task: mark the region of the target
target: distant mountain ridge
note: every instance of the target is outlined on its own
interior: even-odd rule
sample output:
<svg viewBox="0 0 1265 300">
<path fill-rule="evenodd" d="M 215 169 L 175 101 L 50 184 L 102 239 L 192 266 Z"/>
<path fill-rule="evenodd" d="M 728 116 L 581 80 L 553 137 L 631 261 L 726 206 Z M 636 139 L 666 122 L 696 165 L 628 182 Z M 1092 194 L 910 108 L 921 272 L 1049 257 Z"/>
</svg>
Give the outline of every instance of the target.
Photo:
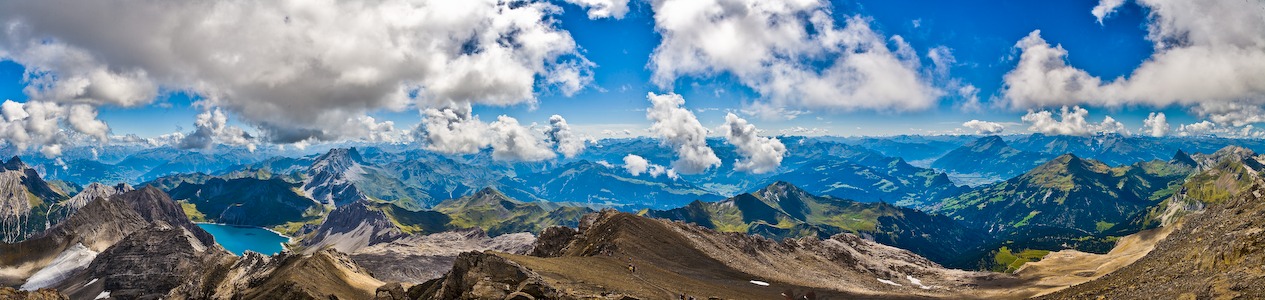
<svg viewBox="0 0 1265 300">
<path fill-rule="evenodd" d="M 1021 174 L 1053 158 L 1053 156 L 1040 153 L 1019 150 L 1009 146 L 1000 136 L 986 136 L 951 151 L 934 161 L 931 166 L 938 169 L 942 169 L 964 177 L 971 176 L 977 178 L 967 183 L 987 183 L 1012 178 Z"/>
<path fill-rule="evenodd" d="M 950 218 L 930 215 L 913 209 L 899 207 L 884 203 L 864 203 L 827 196 L 823 197 L 813 195 L 789 183 L 776 182 L 764 188 L 716 202 L 695 201 L 684 207 L 664 211 L 650 210 L 641 213 L 646 216 L 688 222 L 719 231 L 755 234 L 772 238 L 826 237 L 845 232 L 868 237 L 880 243 L 910 250 L 945 265 L 968 266 L 970 261 L 959 261 L 958 258 L 977 251 L 980 237 Z"/>
</svg>

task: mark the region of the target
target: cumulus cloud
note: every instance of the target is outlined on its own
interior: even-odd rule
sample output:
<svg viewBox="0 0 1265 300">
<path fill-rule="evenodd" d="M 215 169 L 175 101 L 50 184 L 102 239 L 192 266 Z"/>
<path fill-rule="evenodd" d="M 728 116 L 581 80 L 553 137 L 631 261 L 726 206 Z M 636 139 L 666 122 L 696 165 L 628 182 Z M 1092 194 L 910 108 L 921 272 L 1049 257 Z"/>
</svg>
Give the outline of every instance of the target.
<svg viewBox="0 0 1265 300">
<path fill-rule="evenodd" d="M 1212 122 L 1206 120 L 1191 124 L 1184 124 L 1178 127 L 1178 135 L 1183 136 L 1199 136 L 1211 134 L 1216 128 L 1216 124 Z"/>
<path fill-rule="evenodd" d="M 245 146 L 253 148 L 255 143 L 255 138 L 240 127 L 228 125 L 228 118 L 221 109 L 215 108 L 203 112 L 197 115 L 195 122 L 195 130 L 191 133 L 183 136 L 177 146 L 183 149 L 207 149 L 217 144 L 221 144 L 237 146 Z"/>
<path fill-rule="evenodd" d="M 842 26 L 836 24 L 828 0 L 790 1 L 732 0 L 655 0 L 650 3 L 654 13 L 655 29 L 663 38 L 652 54 L 650 65 L 654 82 L 662 87 L 671 87 L 677 78 L 684 76 L 718 76 L 730 73 L 742 84 L 753 89 L 775 106 L 836 110 L 869 109 L 923 109 L 933 106 L 942 92 L 931 86 L 922 74 L 918 54 L 899 36 L 885 37 L 871 29 L 868 19 L 858 16 L 848 17 Z"/>
<path fill-rule="evenodd" d="M 472 108 L 468 105 L 459 105 L 454 107 L 436 108 L 429 108 L 422 111 L 422 120 L 415 131 L 418 135 L 418 139 L 425 142 L 427 149 L 448 154 L 466 154 L 477 153 L 482 149 L 491 145 L 492 141 L 490 136 L 486 134 L 489 130 L 486 123 L 481 122 L 472 112 Z"/>
<path fill-rule="evenodd" d="M 1015 47 L 1022 51 L 1016 68 L 1005 75 L 1003 94 L 1010 105 L 1017 107 L 1038 107 L 1083 104 L 1106 106 L 1120 106 L 1138 104 L 1160 107 L 1170 105 L 1220 105 L 1231 103 L 1259 106 L 1265 103 L 1265 34 L 1265 12 L 1257 1 L 1231 1 L 1197 2 L 1177 0 L 1138 0 L 1150 13 L 1147 39 L 1154 44 L 1155 53 L 1127 76 L 1106 81 L 1068 64 L 1066 60 L 1069 53 L 1059 45 L 1053 45 L 1041 38 L 1040 31 L 1034 31 L 1017 43 Z M 1094 15 L 1109 16 L 1120 0 L 1102 0 Z"/>
<path fill-rule="evenodd" d="M 426 148 L 433 151 L 449 154 L 467 154 L 476 153 L 486 148 L 492 148 L 492 155 L 495 160 L 540 161 L 556 157 L 545 137 L 527 127 L 520 124 L 517 119 L 504 115 L 500 116 L 492 123 L 485 123 L 472 113 L 472 108 L 467 104 L 442 109 L 430 108 L 423 111 L 423 118 L 416 131 L 417 139 L 423 142 Z"/>
<path fill-rule="evenodd" d="M 629 0 L 563 0 L 565 1 L 588 9 L 588 18 L 593 19 L 606 18 L 611 17 L 617 19 L 622 19 L 629 10 Z"/>
<path fill-rule="evenodd" d="M 530 129 L 520 125 L 517 119 L 502 115 L 488 127 L 495 136 L 492 155 L 494 159 L 521 161 L 539 161 L 554 158 L 556 155 L 545 141 Z"/>
<path fill-rule="evenodd" d="M 1005 129 L 1005 125 L 1001 123 L 977 120 L 969 120 L 971 121 L 964 122 L 961 126 L 975 130 L 976 134 L 989 135 L 994 135 L 1002 133 Z"/>
<path fill-rule="evenodd" d="M 555 144 L 558 151 L 568 158 L 573 157 L 583 151 L 586 146 L 585 139 L 578 137 L 572 130 L 570 126 L 562 116 L 558 115 L 552 115 L 549 120 L 550 126 L 547 135 L 551 142 Z"/>
<path fill-rule="evenodd" d="M 63 105 L 55 102 L 39 101 L 18 102 L 6 99 L 0 106 L 0 137 L 0 141 L 22 151 L 38 148 L 39 152 L 49 158 L 60 156 L 64 146 L 84 137 L 90 137 L 102 143 L 108 142 L 109 127 L 102 121 L 98 119 L 96 110 L 90 106 L 82 104 Z"/>
<path fill-rule="evenodd" d="M 675 170 L 667 168 L 661 165 L 651 163 L 643 157 L 633 154 L 629 154 L 623 158 L 625 170 L 634 176 L 639 176 L 644 173 L 655 178 L 665 174 L 670 178 L 675 179 L 680 177 Z"/>
<path fill-rule="evenodd" d="M 0 59 L 12 60 L 26 67 L 27 93 L 35 100 L 96 105 L 138 106 L 152 102 L 160 89 L 187 91 L 197 94 L 211 107 L 220 107 L 249 124 L 259 126 L 269 139 L 280 142 L 339 138 L 353 133 L 340 127 L 374 111 L 447 106 L 451 103 L 500 105 L 535 104 L 537 89 L 555 89 L 568 96 L 590 83 L 592 63 L 580 56 L 573 38 L 552 19 L 562 9 L 548 2 L 489 0 L 453 1 L 400 0 L 350 1 L 258 1 L 244 0 L 176 2 L 159 5 L 143 0 L 110 1 L 52 0 L 0 3 L 0 20 L 7 20 L 0 37 Z"/>
<path fill-rule="evenodd" d="M 1116 9 L 1124 4 L 1124 0 L 1101 0 L 1098 5 L 1092 8 L 1091 14 L 1095 16 L 1099 24 L 1102 24 L 1104 19 L 1114 12 Z"/>
<path fill-rule="evenodd" d="M 1027 114 L 1020 119 L 1024 122 L 1031 124 L 1028 130 L 1045 134 L 1085 136 L 1102 133 L 1127 133 L 1123 124 L 1108 116 L 1104 117 L 1103 121 L 1099 123 L 1091 123 L 1087 121 L 1088 111 L 1078 106 L 1072 107 L 1063 106 L 1059 112 L 1059 117 L 1055 117 L 1052 111 L 1047 110 L 1037 111 L 1029 110 Z"/>
<path fill-rule="evenodd" d="M 1234 103 L 1204 103 L 1192 108 L 1193 112 L 1200 117 L 1208 119 L 1216 123 L 1234 126 L 1244 126 L 1248 124 L 1265 122 L 1265 109 L 1259 106 Z"/>
<path fill-rule="evenodd" d="M 672 168 L 683 174 L 697 174 L 720 165 L 721 161 L 706 143 L 707 130 L 697 119 L 691 111 L 682 107 L 685 101 L 680 95 L 674 94 L 657 95 L 651 91 L 647 97 L 653 105 L 647 111 L 647 118 L 653 122 L 651 132 L 660 138 L 662 143 L 674 149 L 679 159 L 672 162 Z"/>
<path fill-rule="evenodd" d="M 735 160 L 734 170 L 749 172 L 755 174 L 767 173 L 776 170 L 780 165 L 786 151 L 785 145 L 779 140 L 775 138 L 759 136 L 756 127 L 733 113 L 728 113 L 725 118 L 725 122 L 719 129 L 724 134 L 727 143 L 734 145 L 742 158 Z"/>
<path fill-rule="evenodd" d="M 1171 127 L 1167 121 L 1165 114 L 1161 112 L 1151 112 L 1144 121 L 1144 128 L 1143 132 L 1155 137 L 1162 137 L 1167 135 L 1171 131 Z"/>
<path fill-rule="evenodd" d="M 81 105 L 73 105 L 68 108 L 66 121 L 74 130 L 92 137 L 103 143 L 108 141 L 109 128 L 107 124 L 97 118 L 98 114 L 97 110 L 92 106 L 80 104 Z"/>
</svg>

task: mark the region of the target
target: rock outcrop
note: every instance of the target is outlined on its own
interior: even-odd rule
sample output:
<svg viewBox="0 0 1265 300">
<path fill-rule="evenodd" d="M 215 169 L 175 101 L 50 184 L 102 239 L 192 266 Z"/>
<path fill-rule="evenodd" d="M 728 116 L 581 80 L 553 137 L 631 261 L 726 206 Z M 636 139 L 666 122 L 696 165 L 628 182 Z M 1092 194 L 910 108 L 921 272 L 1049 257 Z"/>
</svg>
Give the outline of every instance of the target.
<svg viewBox="0 0 1265 300">
<path fill-rule="evenodd" d="M 25 164 L 18 157 L 13 157 L 0 167 L 0 243 L 15 243 L 23 240 L 50 227 L 47 216 L 51 207 L 67 198 L 63 193 L 44 181 L 36 171 Z"/>
<path fill-rule="evenodd" d="M 59 223 L 67 218 L 92 201 L 99 199 L 107 198 L 128 192 L 133 191 L 133 187 L 125 183 L 120 183 L 114 186 L 110 186 L 98 183 L 91 183 L 74 196 L 62 202 L 53 205 L 50 210 L 48 216 L 48 222 L 51 226 Z"/>
<path fill-rule="evenodd" d="M 361 248 L 371 245 L 398 239 L 406 235 L 382 209 L 375 209 L 371 203 L 362 200 L 339 207 L 332 211 L 310 237 L 303 239 L 303 246 L 311 252 L 327 248 L 332 248 L 342 252 L 353 252 Z"/>
<path fill-rule="evenodd" d="M 813 293 L 825 297 L 976 297 L 992 295 L 970 289 L 985 282 L 1014 283 L 1014 277 L 945 269 L 930 261 L 907 251 L 875 243 L 850 234 L 842 234 L 823 241 L 814 238 L 790 239 L 779 242 L 757 236 L 733 233 L 721 233 L 699 226 L 647 218 L 611 210 L 586 216 L 578 230 L 550 229 L 541 235 L 530 257 L 489 251 L 465 253 L 459 256 L 452 270 L 443 278 L 410 288 L 410 295 L 423 299 L 455 299 L 502 298 L 521 295 L 521 299 L 618 298 L 629 297 L 646 299 L 673 298 L 684 295 L 700 298 L 779 298 L 782 292 Z M 752 284 L 752 279 L 768 285 Z"/>
<path fill-rule="evenodd" d="M 560 291 L 549 284 L 538 274 L 515 262 L 493 254 L 477 252 L 467 252 L 458 256 L 450 273 L 441 279 L 431 281 L 413 288 L 425 299 L 575 299 L 576 297 Z"/>
<path fill-rule="evenodd" d="M 1045 297 L 1051 299 L 1221 299 L 1258 298 L 1265 294 L 1265 273 L 1260 269 L 1265 263 L 1265 213 L 1265 191 L 1260 180 L 1253 186 L 1229 201 L 1211 205 L 1204 211 L 1188 215 L 1175 224 L 1177 228 L 1165 239 L 1159 242 L 1149 254 L 1130 265 L 1097 280 L 1072 287 Z"/>
<path fill-rule="evenodd" d="M 52 263 L 55 258 L 73 246 L 81 244 L 89 250 L 105 254 L 118 243 L 139 232 L 157 230 L 154 228 L 172 228 L 190 236 L 202 248 L 219 248 L 210 234 L 190 222 L 177 203 L 155 188 L 148 187 L 141 189 L 90 202 L 62 222 L 31 238 L 16 244 L 0 244 L 0 278 L 0 285 L 19 285 L 28 277 Z"/>
<path fill-rule="evenodd" d="M 174 299 L 371 299 L 382 282 L 372 277 L 366 269 L 360 267 L 345 254 L 329 249 L 306 255 L 287 251 L 270 258 L 251 251 L 240 257 L 223 261 L 202 271 L 194 278 L 173 290 L 167 297 Z"/>
<path fill-rule="evenodd" d="M 440 277 L 451 268 L 458 255 L 464 252 L 488 250 L 516 254 L 525 254 L 532 249 L 532 245 L 537 240 L 529 233 L 521 233 L 501 235 L 494 238 L 487 235 L 482 229 L 463 229 L 427 235 L 413 235 L 386 243 L 382 243 L 357 250 L 351 257 L 359 264 L 372 272 L 379 280 L 416 284 Z"/>
</svg>

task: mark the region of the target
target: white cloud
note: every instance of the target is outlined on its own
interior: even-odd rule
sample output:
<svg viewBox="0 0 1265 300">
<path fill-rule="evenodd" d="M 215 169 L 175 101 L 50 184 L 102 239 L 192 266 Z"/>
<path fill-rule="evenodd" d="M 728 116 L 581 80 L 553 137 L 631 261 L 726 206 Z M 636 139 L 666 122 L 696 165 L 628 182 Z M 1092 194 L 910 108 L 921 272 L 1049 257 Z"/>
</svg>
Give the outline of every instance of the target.
<svg viewBox="0 0 1265 300">
<path fill-rule="evenodd" d="M 1123 124 L 1107 115 L 1101 123 L 1089 123 L 1086 119 L 1088 111 L 1078 106 L 1070 108 L 1064 105 L 1059 112 L 1057 120 L 1052 112 L 1047 110 L 1035 111 L 1030 110 L 1020 119 L 1024 122 L 1031 124 L 1029 130 L 1035 132 L 1054 135 L 1067 135 L 1084 136 L 1102 133 L 1127 133 Z"/>
<path fill-rule="evenodd" d="M 1220 105 L 1231 103 L 1258 106 L 1265 104 L 1265 34 L 1265 12 L 1257 1 L 1219 1 L 1207 2 L 1176 0 L 1137 0 L 1138 4 L 1150 11 L 1147 37 L 1154 45 L 1154 54 L 1127 76 L 1105 81 L 1067 63 L 1068 52 L 1060 46 L 1052 46 L 1040 37 L 1040 31 L 1035 31 L 1017 43 L 1016 48 L 1022 50 L 1018 65 L 1004 77 L 1004 96 L 1013 107 L 1041 107 L 1082 104 L 1106 106 L 1119 106 L 1139 104 L 1160 107 L 1171 105 Z M 1094 15 L 1108 16 L 1111 7 L 1118 7 L 1115 0 L 1104 0 Z"/>
<path fill-rule="evenodd" d="M 659 95 L 649 92 L 647 97 L 653 105 L 647 112 L 647 118 L 653 122 L 651 132 L 662 139 L 662 143 L 674 149 L 679 159 L 672 162 L 672 168 L 683 174 L 698 174 L 721 164 L 720 160 L 706 142 L 707 129 L 701 124 L 690 110 L 683 108 L 684 100 L 680 95 L 674 94 Z"/>
<path fill-rule="evenodd" d="M 1171 127 L 1167 121 L 1165 114 L 1161 112 L 1151 112 L 1144 121 L 1144 128 L 1143 132 L 1155 137 L 1162 137 L 1167 135 L 1171 131 Z"/>
<path fill-rule="evenodd" d="M 552 115 L 549 120 L 550 126 L 547 135 L 551 142 L 555 144 L 558 151 L 568 158 L 573 157 L 583 151 L 586 148 L 585 139 L 578 137 L 572 130 L 570 126 L 562 116 L 558 115 Z"/>
<path fill-rule="evenodd" d="M 731 73 L 742 84 L 753 89 L 773 106 L 834 110 L 873 109 L 913 110 L 932 107 L 942 92 L 931 86 L 921 74 L 918 56 L 900 36 L 885 37 L 872 30 L 866 18 L 858 16 L 848 17 L 843 26 L 836 26 L 829 1 L 695 0 L 656 0 L 651 3 L 654 13 L 655 29 L 663 38 L 651 57 L 654 83 L 669 88 L 677 78 L 685 76 L 718 76 Z"/>
<path fill-rule="evenodd" d="M 650 164 L 647 160 L 640 156 L 632 154 L 629 154 L 623 158 L 624 167 L 628 172 L 634 176 L 637 176 L 648 171 Z"/>
<path fill-rule="evenodd" d="M 67 121 L 74 130 L 92 137 L 96 138 L 98 142 L 104 143 L 108 141 L 108 135 L 110 130 L 107 124 L 97 118 L 98 114 L 96 109 L 89 105 L 80 104 L 69 106 L 67 114 Z"/>
<path fill-rule="evenodd" d="M 60 156 L 64 146 L 83 139 L 81 137 L 91 137 L 102 143 L 109 142 L 109 128 L 105 123 L 98 119 L 96 110 L 87 105 L 80 104 L 66 105 L 45 101 L 30 101 L 22 103 L 6 99 L 0 106 L 0 113 L 3 117 L 0 121 L 0 142 L 8 144 L 20 151 L 24 151 L 36 148 L 45 156 L 50 158 Z"/>
<path fill-rule="evenodd" d="M 1178 133 L 1182 136 L 1200 136 L 1205 135 L 1212 134 L 1216 128 L 1216 124 L 1206 120 L 1191 124 L 1186 124 L 1179 126 Z"/>
<path fill-rule="evenodd" d="M 678 179 L 679 177 L 676 171 L 657 164 L 653 164 L 639 155 L 629 154 L 623 158 L 625 170 L 634 176 L 639 176 L 644 173 L 654 178 L 662 175 L 666 175 L 672 179 Z"/>
<path fill-rule="evenodd" d="M 979 98 L 979 89 L 973 85 L 969 84 L 965 84 L 957 89 L 958 96 L 962 99 L 958 106 L 958 108 L 964 111 L 975 112 L 982 110 L 983 106 Z"/>
<path fill-rule="evenodd" d="M 1265 122 L 1265 109 L 1259 106 L 1234 103 L 1205 103 L 1192 108 L 1192 111 L 1197 115 L 1219 124 L 1235 126 L 1244 126 L 1248 124 Z"/>
<path fill-rule="evenodd" d="M 495 137 L 492 147 L 493 149 L 492 155 L 494 159 L 520 161 L 538 161 L 555 158 L 556 155 L 545 140 L 526 127 L 520 125 L 516 119 L 502 114 L 498 120 L 490 124 L 489 128 Z"/>
<path fill-rule="evenodd" d="M 961 126 L 975 130 L 976 134 L 988 135 L 992 135 L 1001 134 L 1005 129 L 1005 125 L 1001 123 L 977 120 L 969 120 L 971 121 L 964 122 Z"/>
<path fill-rule="evenodd" d="M 0 2 L 0 20 L 6 20 L 0 35 L 0 59 L 12 60 L 26 67 L 29 85 L 25 91 L 35 100 L 131 107 L 151 103 L 160 89 L 186 91 L 200 95 L 209 106 L 223 108 L 244 122 L 261 127 L 264 137 L 279 142 L 343 138 L 358 131 L 341 130 L 344 124 L 364 121 L 361 117 L 375 111 L 449 106 L 453 104 L 534 105 L 538 88 L 554 89 L 569 96 L 590 83 L 592 63 L 583 59 L 569 33 L 559 28 L 554 16 L 562 9 L 548 2 L 488 0 L 450 1 L 405 0 L 353 1 L 263 1 L 243 0 L 175 2 L 158 5 L 145 0 L 99 1 L 77 0 L 51 0 L 41 2 Z"/>
<path fill-rule="evenodd" d="M 220 109 L 216 108 L 199 113 L 196 118 L 194 132 L 183 136 L 177 146 L 186 149 L 206 149 L 218 144 L 253 147 L 251 145 L 255 144 L 255 138 L 239 127 L 228 125 L 228 117 Z"/>
<path fill-rule="evenodd" d="M 1095 16 L 1099 24 L 1102 24 L 1104 19 L 1113 13 L 1116 9 L 1124 4 L 1124 0 L 1100 0 L 1099 4 L 1092 8 L 1091 14 Z"/>
<path fill-rule="evenodd" d="M 474 154 L 485 148 L 492 148 L 492 155 L 495 160 L 538 161 L 556 157 L 545 137 L 527 127 L 523 126 L 514 118 L 502 115 L 490 124 L 482 122 L 477 115 L 473 115 L 471 107 L 467 104 L 440 109 L 431 108 L 423 110 L 423 119 L 415 131 L 416 139 L 424 143 L 426 149 L 447 154 Z"/>
<path fill-rule="evenodd" d="M 565 1 L 588 9 L 588 18 L 593 19 L 612 17 L 616 19 L 622 19 L 629 10 L 629 0 L 563 0 Z"/>
<path fill-rule="evenodd" d="M 481 122 L 472 112 L 472 108 L 467 104 L 439 109 L 429 108 L 422 111 L 422 120 L 415 131 L 418 140 L 424 141 L 428 150 L 449 154 L 465 154 L 478 153 L 481 149 L 491 146 L 492 138 L 486 134 L 489 130 L 486 123 Z"/>
<path fill-rule="evenodd" d="M 758 131 L 754 125 L 750 124 L 745 120 L 730 112 L 725 118 L 725 122 L 720 128 L 728 143 L 735 146 L 742 158 L 735 161 L 734 166 L 735 170 L 759 174 L 775 171 L 780 165 L 786 152 L 786 147 L 781 141 L 775 138 L 758 136 Z"/>
</svg>

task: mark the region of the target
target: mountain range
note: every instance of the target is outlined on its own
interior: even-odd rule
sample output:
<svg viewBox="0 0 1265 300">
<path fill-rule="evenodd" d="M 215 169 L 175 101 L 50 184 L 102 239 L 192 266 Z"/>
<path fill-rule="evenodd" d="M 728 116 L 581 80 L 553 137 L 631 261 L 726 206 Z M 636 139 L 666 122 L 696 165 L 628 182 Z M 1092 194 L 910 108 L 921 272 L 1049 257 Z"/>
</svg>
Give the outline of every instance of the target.
<svg viewBox="0 0 1265 300">
<path fill-rule="evenodd" d="M 663 147 L 647 140 L 606 141 L 601 148 L 570 160 L 525 164 L 500 163 L 483 154 L 448 156 L 394 147 L 357 146 L 294 156 L 246 155 L 217 169 L 198 169 L 151 177 L 141 184 L 45 180 L 41 168 L 14 157 L 5 163 L 0 179 L 5 239 L 0 245 L 0 298 L 62 294 L 74 298 L 236 299 L 241 298 L 323 299 L 580 298 L 767 298 L 787 294 L 834 298 L 1127 298 L 1143 294 L 1161 298 L 1252 297 L 1263 293 L 1251 286 L 1264 281 L 1250 269 L 1265 257 L 1254 245 L 1253 234 L 1261 230 L 1259 205 L 1265 158 L 1247 147 L 1229 146 L 1203 151 L 1225 139 L 1189 139 L 1192 151 L 1178 149 L 1157 160 L 1150 149 L 1124 148 L 1114 136 L 1085 137 L 1011 136 L 1003 137 L 929 137 L 785 139 L 796 149 L 776 172 L 754 175 L 715 170 L 677 177 L 633 175 L 609 160 L 620 151 Z M 265 228 L 292 238 L 280 255 L 231 254 L 194 221 Z M 955 179 L 967 172 L 1008 179 L 968 186 Z M 165 151 L 149 151 L 127 163 L 162 170 L 143 157 L 199 157 L 195 155 L 157 155 Z M 1131 150 L 1118 158 L 1082 147 L 1078 142 Z M 1027 149 L 1037 141 L 1073 152 L 1056 155 Z M 118 165 L 132 157 L 114 153 L 108 165 Z M 718 147 L 718 155 L 730 159 L 734 149 Z M 1213 253 L 1213 259 L 1188 253 Z"/>
</svg>

